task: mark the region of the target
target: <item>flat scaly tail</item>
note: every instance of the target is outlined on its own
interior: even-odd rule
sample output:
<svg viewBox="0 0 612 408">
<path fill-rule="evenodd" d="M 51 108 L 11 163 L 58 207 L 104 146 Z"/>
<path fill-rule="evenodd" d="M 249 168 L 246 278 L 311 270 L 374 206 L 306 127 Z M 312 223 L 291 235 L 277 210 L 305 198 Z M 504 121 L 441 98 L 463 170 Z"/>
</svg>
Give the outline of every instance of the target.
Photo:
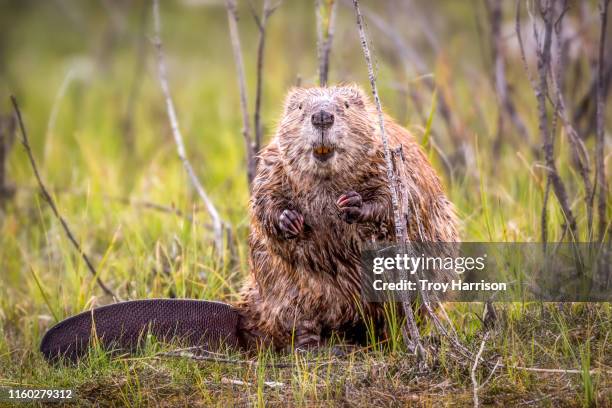
<svg viewBox="0 0 612 408">
<path fill-rule="evenodd" d="M 240 331 L 242 316 L 235 307 L 221 302 L 183 299 L 150 299 L 123 302 L 100 307 L 76 315 L 60 322 L 47 331 L 42 340 L 40 349 L 45 358 L 51 362 L 63 359 L 74 362 L 88 353 L 92 340 L 97 339 L 102 348 L 109 351 L 134 352 L 144 341 L 149 333 L 159 340 L 167 342 L 176 339 L 186 346 L 200 346 L 211 351 L 224 347 L 243 349 L 244 345 Z"/>
</svg>

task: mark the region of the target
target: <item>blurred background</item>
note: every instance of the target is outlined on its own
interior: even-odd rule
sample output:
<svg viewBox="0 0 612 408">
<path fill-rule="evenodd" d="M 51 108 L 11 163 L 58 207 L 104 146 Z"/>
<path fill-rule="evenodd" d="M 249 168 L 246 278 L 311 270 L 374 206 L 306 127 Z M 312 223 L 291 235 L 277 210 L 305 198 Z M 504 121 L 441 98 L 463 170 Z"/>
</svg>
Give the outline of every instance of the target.
<svg viewBox="0 0 612 408">
<path fill-rule="evenodd" d="M 101 266 L 101 275 L 138 297 L 171 290 L 177 295 L 215 295 L 219 286 L 202 285 L 197 278 L 208 268 L 217 268 L 210 263 L 210 222 L 177 157 L 158 80 L 153 34 L 152 4 L 149 0 L 117 1 L 2 1 L 0 21 L 0 105 L 7 129 L 3 157 L 0 266 L 3 270 L 1 291 L 21 293 L 26 266 L 60 277 L 74 269 L 75 290 L 83 284 L 82 267 L 40 196 L 26 155 L 15 139 L 8 95 L 13 93 L 20 102 L 33 151 L 44 180 L 84 247 Z M 516 32 L 516 3 L 496 1 L 439 1 L 434 9 L 427 1 L 362 2 L 384 109 L 414 134 L 430 155 L 460 213 L 465 241 L 538 241 L 545 225 L 549 240 L 566 238 L 563 215 L 554 197 L 549 199 L 542 219 L 546 181 L 534 90 L 523 67 Z M 222 0 L 161 1 L 162 36 L 170 86 L 190 159 L 222 217 L 233 226 L 237 267 L 217 276 L 229 297 L 237 289 L 232 279 L 245 273 L 248 192 L 238 84 L 228 29 L 228 16 Z M 272 137 L 286 91 L 294 85 L 318 85 L 317 34 L 317 6 L 323 23 L 334 20 L 329 83 L 355 82 L 370 90 L 351 1 L 337 1 L 333 20 L 329 20 L 330 1 L 308 2 L 287 0 L 269 5 L 278 6 L 267 22 L 261 108 L 264 142 Z M 564 99 L 565 117 L 589 155 L 591 181 L 595 173 L 595 90 L 600 24 L 596 1 L 569 2 L 553 38 L 551 71 Z M 578 224 L 579 239 L 592 238 L 584 205 L 585 186 L 572 157 L 571 137 L 549 108 L 548 116 L 555 139 L 554 156 Z M 259 30 L 254 17 L 262 15 L 262 2 L 239 1 L 237 10 L 246 74 L 249 115 L 253 115 Z M 537 78 L 536 33 L 542 42 L 544 27 L 535 4 L 522 3 L 520 27 L 531 77 Z M 610 92 L 611 57 L 603 65 L 605 99 Z M 608 160 L 610 137 L 606 132 L 604 158 Z M 608 130 L 611 105 L 607 103 L 604 118 Z M 175 281 L 177 270 L 193 282 Z M 140 273 L 150 269 L 164 271 L 160 276 Z M 84 291 L 80 307 L 89 300 Z M 144 280 L 130 283 L 130 275 Z"/>
<path fill-rule="evenodd" d="M 247 272 L 248 192 L 239 89 L 223 0 L 161 0 L 160 15 L 168 79 L 189 158 L 217 210 L 231 230 L 223 261 L 215 257 L 211 220 L 188 179 L 176 152 L 157 73 L 152 7 L 150 0 L 0 0 L 0 379 L 62 384 L 99 379 L 93 374 L 50 372 L 35 351 L 42 334 L 53 323 L 90 307 L 114 301 L 101 291 L 41 195 L 13 118 L 9 94 L 18 99 L 36 162 L 49 192 L 104 283 L 121 299 L 170 297 L 234 301 Z M 603 142 L 596 143 L 596 97 L 601 25 L 597 0 L 556 2 L 547 110 L 543 117 L 549 128 L 553 158 L 567 195 L 566 203 L 577 223 L 573 231 L 547 179 L 547 162 L 541 150 L 544 139 L 538 125 L 538 103 L 529 77 L 538 80 L 537 61 L 546 30 L 536 3 L 521 1 L 519 26 L 526 54 L 523 62 L 516 33 L 516 2 L 499 0 L 439 1 L 406 0 L 370 1 L 361 1 L 383 107 L 423 145 L 458 210 L 464 241 L 524 242 L 566 240 L 588 241 L 607 237 L 612 210 L 610 195 L 595 179 L 597 164 L 603 162 L 603 179 L 610 180 L 612 103 L 603 104 Z M 351 0 L 336 0 L 330 21 L 330 1 L 283 0 L 267 20 L 261 113 L 264 144 L 273 136 L 285 93 L 291 86 L 318 86 L 317 7 L 322 26 L 334 20 L 328 83 L 354 82 L 371 92 Z M 249 115 L 253 127 L 260 31 L 253 14 L 261 17 L 263 2 L 239 0 L 237 8 L 239 32 L 245 66 Z M 612 27 L 603 33 L 608 57 L 601 65 L 601 96 L 609 102 L 612 73 Z M 452 318 L 468 339 L 480 323 L 471 312 L 458 312 Z M 525 342 L 512 343 L 504 353 L 520 359 L 532 345 L 529 330 Z M 603 202 L 604 228 L 597 207 Z M 568 346 L 567 356 L 575 358 L 574 350 Z"/>
</svg>

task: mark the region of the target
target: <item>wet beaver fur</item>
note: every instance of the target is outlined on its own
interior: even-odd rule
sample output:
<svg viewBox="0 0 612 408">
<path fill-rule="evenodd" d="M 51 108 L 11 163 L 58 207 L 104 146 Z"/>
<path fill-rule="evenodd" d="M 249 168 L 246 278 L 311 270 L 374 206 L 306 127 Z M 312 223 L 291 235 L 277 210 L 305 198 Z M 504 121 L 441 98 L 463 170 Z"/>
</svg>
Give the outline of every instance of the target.
<svg viewBox="0 0 612 408">
<path fill-rule="evenodd" d="M 334 333 L 350 341 L 363 339 L 366 330 L 362 325 L 364 314 L 380 326 L 383 318 L 382 305 L 361 301 L 360 273 L 361 251 L 371 241 L 390 241 L 395 239 L 391 195 L 388 185 L 383 148 L 376 109 L 360 87 L 354 85 L 319 88 L 295 88 L 288 93 L 276 135 L 260 154 L 250 205 L 250 275 L 237 306 L 243 318 L 238 332 L 244 334 L 246 343 L 263 342 L 278 349 L 319 347 Z M 401 146 L 406 165 L 400 177 L 411 193 L 411 217 L 408 221 L 409 239 L 421 242 L 458 242 L 457 221 L 453 206 L 444 193 L 439 178 L 413 136 L 389 117 L 385 115 L 385 127 L 391 149 Z"/>
</svg>

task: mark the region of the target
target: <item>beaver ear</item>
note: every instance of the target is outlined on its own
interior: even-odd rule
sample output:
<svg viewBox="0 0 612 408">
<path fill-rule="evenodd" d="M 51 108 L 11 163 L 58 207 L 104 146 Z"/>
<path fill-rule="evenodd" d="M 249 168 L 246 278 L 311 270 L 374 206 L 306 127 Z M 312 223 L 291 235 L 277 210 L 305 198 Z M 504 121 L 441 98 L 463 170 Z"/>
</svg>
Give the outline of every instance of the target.
<svg viewBox="0 0 612 408">
<path fill-rule="evenodd" d="M 302 92 L 302 88 L 292 87 L 288 92 L 285 98 L 284 107 L 286 112 L 297 109 L 300 105 L 302 101 L 302 97 L 301 96 Z"/>
<path fill-rule="evenodd" d="M 354 85 L 347 87 L 349 103 L 360 107 L 364 107 L 368 101 L 368 97 L 361 87 Z"/>
</svg>

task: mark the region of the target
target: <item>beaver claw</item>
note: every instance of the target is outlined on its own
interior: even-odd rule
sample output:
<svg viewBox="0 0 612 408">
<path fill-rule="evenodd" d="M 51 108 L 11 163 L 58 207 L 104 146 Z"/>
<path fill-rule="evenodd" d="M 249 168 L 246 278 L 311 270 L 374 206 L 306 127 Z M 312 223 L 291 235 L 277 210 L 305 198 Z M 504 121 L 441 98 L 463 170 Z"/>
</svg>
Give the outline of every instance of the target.
<svg viewBox="0 0 612 408">
<path fill-rule="evenodd" d="M 294 210 L 290 210 L 286 209 L 282 213 L 279 218 L 279 227 L 282 233 L 286 239 L 292 239 L 299 235 L 302 232 L 304 224 L 304 219 L 302 215 L 298 212 Z"/>
<path fill-rule="evenodd" d="M 340 215 L 343 220 L 348 223 L 353 223 L 359 221 L 362 217 L 362 209 L 363 201 L 361 195 L 354 191 L 352 191 L 342 195 L 337 201 L 336 205 L 340 211 Z"/>
</svg>

